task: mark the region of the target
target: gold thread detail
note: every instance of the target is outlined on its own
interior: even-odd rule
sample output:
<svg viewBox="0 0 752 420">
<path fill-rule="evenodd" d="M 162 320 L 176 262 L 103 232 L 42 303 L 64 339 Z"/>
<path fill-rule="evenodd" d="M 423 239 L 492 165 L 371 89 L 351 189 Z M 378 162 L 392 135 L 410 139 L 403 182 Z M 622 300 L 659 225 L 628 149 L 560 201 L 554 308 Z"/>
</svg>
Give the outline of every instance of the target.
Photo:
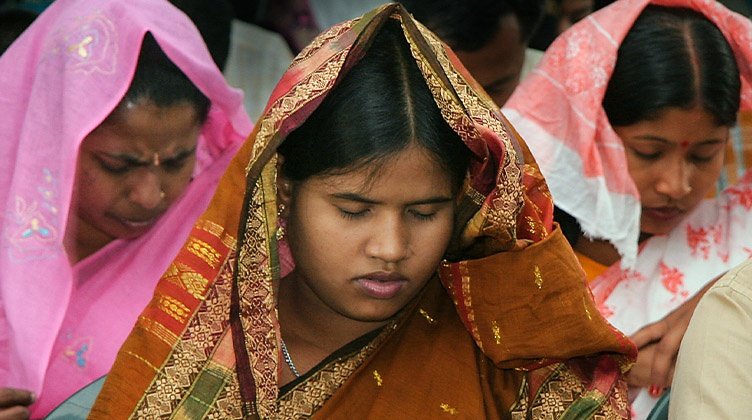
<svg viewBox="0 0 752 420">
<path fill-rule="evenodd" d="M 159 370 L 158 368 L 153 365 L 144 358 L 130 351 L 126 351 L 126 355 L 127 354 L 142 362 L 148 366 L 150 368 L 156 372 L 160 371 Z"/>
<path fill-rule="evenodd" d="M 215 269 L 217 268 L 221 255 L 211 246 L 207 243 L 198 239 L 191 238 L 189 243 L 187 247 L 186 247 L 188 251 L 192 253 L 201 259 L 211 267 Z"/>
<path fill-rule="evenodd" d="M 421 308 L 419 311 L 420 314 L 426 319 L 429 324 L 434 325 L 436 324 L 436 320 L 429 315 L 428 312 Z"/>
<path fill-rule="evenodd" d="M 159 296 L 159 308 L 165 313 L 179 322 L 184 324 L 186 320 L 189 310 L 183 303 L 172 297 L 165 295 Z"/>
<path fill-rule="evenodd" d="M 586 299 L 583 296 L 583 304 L 585 311 L 586 314 L 589 320 L 592 321 L 592 316 L 588 307 Z"/>
<path fill-rule="evenodd" d="M 492 323 L 492 330 L 496 345 L 501 345 L 501 333 L 500 328 L 495 320 Z"/>
<path fill-rule="evenodd" d="M 452 415 L 456 415 L 460 412 L 458 410 L 452 407 L 448 404 L 446 403 L 442 403 L 440 406 L 440 407 L 444 412 L 449 414 Z"/>
<path fill-rule="evenodd" d="M 537 285 L 538 289 L 542 289 L 543 281 L 541 271 L 538 265 L 536 265 L 534 269 L 535 283 Z"/>
<path fill-rule="evenodd" d="M 381 387 L 383 384 L 383 380 L 381 376 L 378 371 L 374 370 L 373 373 L 374 380 L 375 380 L 378 387 Z"/>
</svg>

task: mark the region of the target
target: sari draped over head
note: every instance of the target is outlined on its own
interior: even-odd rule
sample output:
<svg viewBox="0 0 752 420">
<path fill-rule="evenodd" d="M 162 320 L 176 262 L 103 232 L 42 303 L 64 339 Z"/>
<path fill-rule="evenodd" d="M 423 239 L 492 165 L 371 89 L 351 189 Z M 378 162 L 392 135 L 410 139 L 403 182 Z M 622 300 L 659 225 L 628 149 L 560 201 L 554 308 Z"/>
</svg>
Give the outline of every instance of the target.
<svg viewBox="0 0 752 420">
<path fill-rule="evenodd" d="M 300 53 L 274 91 L 253 133 L 230 165 L 208 210 L 201 216 L 180 254 L 158 285 L 154 297 L 124 345 L 91 414 L 91 418 L 295 418 L 313 415 L 323 418 L 435 418 L 452 414 L 471 418 L 523 418 L 533 412 L 566 419 L 601 412 L 613 418 L 627 417 L 623 375 L 635 356 L 634 345 L 599 316 L 574 255 L 552 220 L 552 203 L 544 181 L 523 141 L 501 116 L 491 100 L 468 75 L 452 52 L 395 3 L 331 28 Z M 280 328 L 276 313 L 275 283 L 291 268 L 284 257 L 284 241 L 277 240 L 276 149 L 286 136 L 300 125 L 366 52 L 386 21 L 398 20 L 416 63 L 445 120 L 475 155 L 458 205 L 456 233 L 445 261 L 420 295 L 383 328 L 340 350 L 295 382 L 280 389 Z"/>
<path fill-rule="evenodd" d="M 37 394 L 38 402 L 32 407 L 34 416 L 45 414 L 74 391 L 106 373 L 136 319 L 153 294 L 153 288 L 178 251 L 198 216 L 205 210 L 223 171 L 253 126 L 242 107 L 242 93 L 227 86 L 190 19 L 164 0 L 56 0 L 0 58 L 0 204 L 2 211 L 0 242 L 0 385 L 28 389 Z M 84 138 L 112 112 L 128 89 L 138 60 L 141 43 L 146 31 L 152 34 L 166 54 L 213 103 L 200 135 L 193 178 L 182 195 L 148 232 L 133 240 L 115 240 L 97 252 L 72 266 L 63 245 L 69 214 L 79 146 Z"/>
<path fill-rule="evenodd" d="M 518 88 L 503 109 L 503 113 L 527 140 L 550 186 L 556 205 L 576 219 L 587 237 L 607 240 L 615 246 L 623 259 L 589 282 L 601 313 L 618 328 L 628 334 L 662 318 L 697 292 L 711 280 L 752 255 L 752 173 L 748 173 L 716 197 L 706 200 L 669 234 L 652 237 L 638 245 L 641 207 L 637 189 L 629 174 L 623 144 L 608 121 L 602 103 L 617 57 L 618 48 L 639 15 L 648 4 L 692 9 L 704 15 L 720 29 L 734 52 L 741 77 L 741 111 L 752 110 L 752 24 L 749 19 L 728 10 L 717 0 L 620 0 L 589 16 L 560 36 L 548 50 L 539 66 Z M 635 411 L 642 418 L 655 401 L 645 391 L 635 401 Z"/>
</svg>

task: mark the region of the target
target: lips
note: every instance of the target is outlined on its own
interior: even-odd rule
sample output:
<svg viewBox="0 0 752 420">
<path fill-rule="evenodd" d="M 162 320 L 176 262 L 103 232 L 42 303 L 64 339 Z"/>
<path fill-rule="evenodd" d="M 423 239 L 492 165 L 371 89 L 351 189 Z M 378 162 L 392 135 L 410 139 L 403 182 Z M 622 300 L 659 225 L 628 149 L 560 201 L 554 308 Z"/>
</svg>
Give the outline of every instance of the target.
<svg viewBox="0 0 752 420">
<path fill-rule="evenodd" d="M 149 218 L 129 218 L 114 216 L 110 217 L 115 220 L 123 226 L 130 231 L 134 233 L 140 233 L 150 228 L 156 223 L 160 216 L 156 216 Z"/>
<path fill-rule="evenodd" d="M 365 294 L 373 298 L 380 299 L 390 299 L 397 295 L 408 282 L 407 278 L 396 272 L 375 272 L 356 278 L 355 282 Z"/>
<path fill-rule="evenodd" d="M 643 208 L 643 213 L 651 218 L 655 220 L 662 221 L 666 222 L 674 220 L 684 214 L 683 210 L 677 207 L 665 206 L 666 207 L 661 207 Z"/>
</svg>

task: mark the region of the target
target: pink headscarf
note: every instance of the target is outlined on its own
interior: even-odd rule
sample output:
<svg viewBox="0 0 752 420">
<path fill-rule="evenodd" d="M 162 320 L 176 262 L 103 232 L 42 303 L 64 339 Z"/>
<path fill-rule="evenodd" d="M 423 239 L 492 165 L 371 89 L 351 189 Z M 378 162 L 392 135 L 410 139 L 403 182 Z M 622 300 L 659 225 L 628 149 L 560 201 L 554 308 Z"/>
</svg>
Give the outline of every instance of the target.
<svg viewBox="0 0 752 420">
<path fill-rule="evenodd" d="M 549 185 L 556 205 L 575 217 L 588 237 L 610 240 L 623 258 L 590 283 L 600 311 L 616 327 L 630 335 L 644 326 L 661 319 L 695 294 L 712 279 L 752 256 L 752 171 L 714 198 L 705 200 L 668 234 L 654 236 L 638 246 L 641 207 L 638 192 L 628 171 L 623 144 L 609 123 L 602 105 L 603 97 L 615 65 L 619 46 L 639 15 L 648 4 L 689 8 L 702 13 L 718 27 L 727 39 L 736 56 L 742 82 L 741 109 L 752 109 L 752 23 L 746 18 L 728 10 L 716 0 L 620 0 L 591 15 L 560 36 L 547 51 L 538 68 L 529 75 L 506 104 L 503 112 L 528 143 Z M 656 401 L 643 389 L 636 397 L 632 407 L 635 419 L 645 418 Z"/>
<path fill-rule="evenodd" d="M 637 253 L 641 207 L 637 190 L 629 173 L 622 143 L 609 123 L 601 103 L 616 62 L 618 48 L 639 15 L 648 4 L 689 8 L 702 13 L 721 30 L 734 51 L 742 79 L 741 109 L 752 109 L 752 23 L 746 18 L 730 11 L 716 0 L 620 0 L 584 19 L 558 38 L 549 48 L 538 67 L 522 82 L 502 111 L 526 140 L 537 159 L 552 192 L 556 205 L 576 218 L 587 236 L 611 241 L 627 265 L 633 262 Z"/>
<path fill-rule="evenodd" d="M 181 247 L 196 218 L 205 209 L 228 162 L 253 127 L 242 105 L 242 93 L 228 86 L 191 21 L 165 0 L 57 0 L 0 58 L 0 204 L 2 208 L 0 243 L 0 385 L 29 389 L 36 393 L 39 401 L 33 406 L 33 416 L 44 415 L 77 389 L 106 373 L 143 307 L 151 298 L 154 286 Z M 134 73 L 142 40 L 148 30 L 167 55 L 213 103 L 200 137 L 193 179 L 184 193 L 150 231 L 135 240 L 115 240 L 100 251 L 71 267 L 62 243 L 71 200 L 78 150 L 81 141 L 111 113 L 127 91 Z"/>
</svg>

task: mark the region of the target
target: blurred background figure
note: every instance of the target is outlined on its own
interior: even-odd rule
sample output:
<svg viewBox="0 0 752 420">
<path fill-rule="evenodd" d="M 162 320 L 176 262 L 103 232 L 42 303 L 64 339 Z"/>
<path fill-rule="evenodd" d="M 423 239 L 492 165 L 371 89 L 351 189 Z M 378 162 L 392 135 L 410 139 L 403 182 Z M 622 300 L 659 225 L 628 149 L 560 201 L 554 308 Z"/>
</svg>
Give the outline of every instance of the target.
<svg viewBox="0 0 752 420">
<path fill-rule="evenodd" d="M 519 82 L 537 63 L 541 56 L 541 52 L 529 49 L 528 45 L 545 11 L 545 0 L 476 0 L 468 1 L 440 0 L 406 0 L 401 2 L 414 17 L 434 32 L 452 48 L 473 76 L 484 88 L 499 106 L 503 105 Z M 265 28 L 280 33 L 286 41 L 292 52 L 296 53 L 318 33 L 338 22 L 358 16 L 381 4 L 384 0 L 362 0 L 358 1 L 336 0 L 286 0 L 278 2 L 261 1 L 241 4 L 235 0 L 237 17 L 255 23 Z M 233 74 L 227 70 L 228 78 Z"/>
<path fill-rule="evenodd" d="M 577 0 L 545 0 L 546 8 L 544 16 L 540 25 L 530 42 L 531 47 L 540 50 L 546 50 L 557 36 L 598 8 L 611 3 L 613 1 Z"/>
<path fill-rule="evenodd" d="M 453 49 L 466 68 L 500 107 L 504 104 L 521 80 L 539 61 L 542 53 L 527 47 L 543 15 L 544 9 L 544 0 L 472 0 L 459 2 L 454 0 L 402 0 L 401 2 L 414 17 L 434 32 Z"/>
<path fill-rule="evenodd" d="M 256 120 L 262 112 L 268 98 L 277 82 L 292 61 L 293 54 L 285 40 L 280 34 L 261 27 L 257 23 L 266 21 L 266 2 L 256 1 L 205 0 L 170 0 L 191 18 L 201 33 L 215 61 L 230 85 L 242 89 L 244 93 L 244 105 L 251 119 Z"/>
</svg>

